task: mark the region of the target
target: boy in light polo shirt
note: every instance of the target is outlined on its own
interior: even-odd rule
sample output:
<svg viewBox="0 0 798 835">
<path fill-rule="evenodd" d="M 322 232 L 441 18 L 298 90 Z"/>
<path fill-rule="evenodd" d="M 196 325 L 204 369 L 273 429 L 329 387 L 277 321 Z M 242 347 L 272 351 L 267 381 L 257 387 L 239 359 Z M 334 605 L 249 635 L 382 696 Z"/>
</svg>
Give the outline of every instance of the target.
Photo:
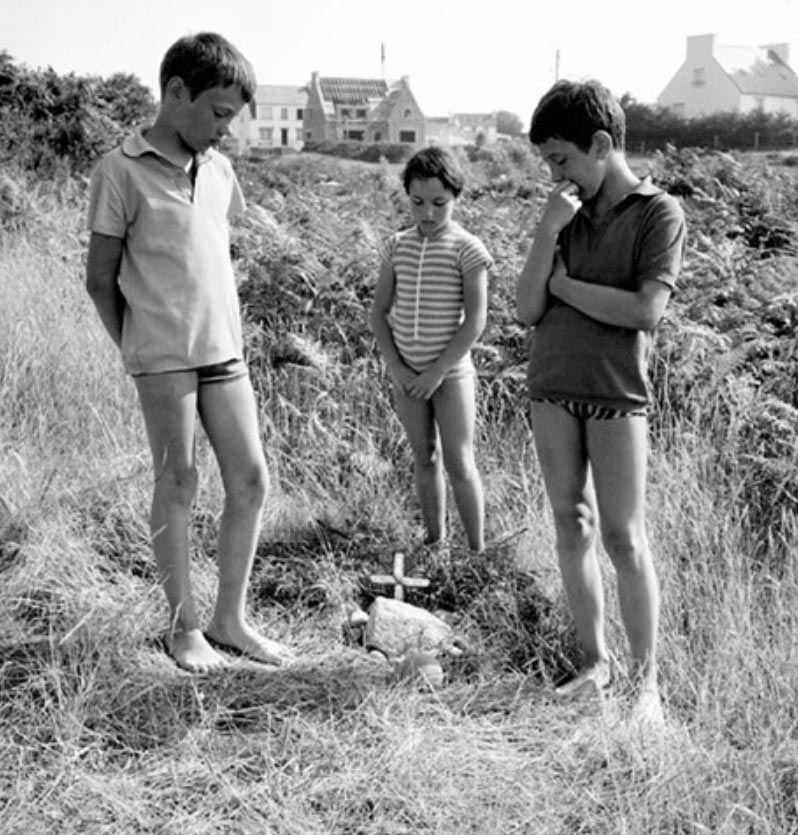
<svg viewBox="0 0 798 835">
<path fill-rule="evenodd" d="M 533 245 L 518 283 L 518 319 L 533 327 L 528 378 L 534 438 L 555 522 L 557 551 L 565 589 L 584 652 L 584 668 L 556 689 L 564 698 L 603 689 L 610 681 L 610 660 L 604 637 L 602 583 L 595 551 L 600 519 L 602 542 L 616 570 L 621 612 L 632 654 L 633 717 L 660 722 L 662 711 L 657 680 L 656 649 L 659 602 L 658 583 L 646 535 L 644 504 L 647 446 L 646 408 L 651 400 L 646 372 L 653 331 L 663 313 L 681 267 L 685 234 L 683 212 L 675 199 L 633 173 L 625 157 L 625 115 L 615 98 L 600 83 L 560 81 L 540 100 L 532 119 L 530 136 L 550 168 L 555 184 L 536 230 Z"/>
<path fill-rule="evenodd" d="M 229 250 L 229 219 L 244 209 L 244 199 L 229 161 L 215 149 L 229 133 L 231 120 L 253 96 L 257 85 L 251 65 L 225 38 L 211 32 L 181 38 L 166 52 L 160 68 L 161 103 L 154 125 L 105 157 L 93 172 L 89 216 L 91 235 L 87 263 L 87 288 L 106 329 L 120 350 L 125 370 L 134 376 L 154 462 L 154 486 L 151 520 L 154 553 L 169 606 L 169 625 L 164 644 L 180 668 L 201 673 L 226 665 L 217 648 L 276 665 L 290 657 L 285 648 L 259 634 L 245 619 L 245 598 L 269 482 L 259 434 L 255 399 L 243 357 L 239 307 Z M 195 437 L 197 413 L 217 457 L 226 494 L 218 542 L 219 575 L 216 608 L 203 633 L 191 591 L 188 527 L 197 480 Z"/>
</svg>

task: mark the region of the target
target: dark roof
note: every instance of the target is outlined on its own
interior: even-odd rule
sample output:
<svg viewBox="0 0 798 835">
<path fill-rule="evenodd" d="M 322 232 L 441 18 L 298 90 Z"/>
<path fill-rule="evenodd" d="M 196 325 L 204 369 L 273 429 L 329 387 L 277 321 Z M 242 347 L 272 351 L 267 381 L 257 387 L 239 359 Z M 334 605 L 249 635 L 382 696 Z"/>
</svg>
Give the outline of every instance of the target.
<svg viewBox="0 0 798 835">
<path fill-rule="evenodd" d="M 798 97 L 798 77 L 795 72 L 767 47 L 748 49 L 740 47 L 718 46 L 715 57 L 741 92 L 749 95 Z"/>
<path fill-rule="evenodd" d="M 376 79 L 336 78 L 320 77 L 319 82 L 323 99 L 337 103 L 356 104 L 366 103 L 369 99 L 382 99 L 387 94 L 388 86 L 384 80 Z"/>
<path fill-rule="evenodd" d="M 255 98 L 258 104 L 269 105 L 307 105 L 308 95 L 307 87 L 303 86 L 273 85 L 264 85 L 257 86 Z"/>
</svg>

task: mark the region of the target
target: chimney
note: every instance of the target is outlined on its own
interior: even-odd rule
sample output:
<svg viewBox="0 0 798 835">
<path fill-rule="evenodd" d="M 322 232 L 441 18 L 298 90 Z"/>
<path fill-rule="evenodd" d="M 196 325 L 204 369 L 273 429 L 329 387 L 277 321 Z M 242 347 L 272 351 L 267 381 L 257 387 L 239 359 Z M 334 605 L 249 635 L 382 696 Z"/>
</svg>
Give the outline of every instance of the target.
<svg viewBox="0 0 798 835">
<path fill-rule="evenodd" d="M 717 34 L 711 34 L 695 35 L 687 37 L 687 57 L 688 61 L 704 61 L 713 57 L 717 38 Z"/>
<path fill-rule="evenodd" d="M 775 58 L 785 64 L 789 65 L 789 56 L 790 48 L 789 43 L 770 43 L 763 45 L 762 48 L 767 50 L 768 56 L 771 60 Z"/>
</svg>

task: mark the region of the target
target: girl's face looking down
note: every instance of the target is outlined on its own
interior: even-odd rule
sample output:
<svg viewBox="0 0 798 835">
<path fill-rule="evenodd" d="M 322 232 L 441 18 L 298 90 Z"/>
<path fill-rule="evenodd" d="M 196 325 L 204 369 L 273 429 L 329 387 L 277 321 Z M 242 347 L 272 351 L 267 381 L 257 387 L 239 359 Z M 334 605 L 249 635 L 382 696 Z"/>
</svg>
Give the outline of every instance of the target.
<svg viewBox="0 0 798 835">
<path fill-rule="evenodd" d="M 453 193 L 445 188 L 442 182 L 436 176 L 428 179 L 421 179 L 415 178 L 411 180 L 408 192 L 413 220 L 418 226 L 420 233 L 427 238 L 436 236 L 447 229 L 451 222 L 454 205 L 456 199 Z"/>
</svg>

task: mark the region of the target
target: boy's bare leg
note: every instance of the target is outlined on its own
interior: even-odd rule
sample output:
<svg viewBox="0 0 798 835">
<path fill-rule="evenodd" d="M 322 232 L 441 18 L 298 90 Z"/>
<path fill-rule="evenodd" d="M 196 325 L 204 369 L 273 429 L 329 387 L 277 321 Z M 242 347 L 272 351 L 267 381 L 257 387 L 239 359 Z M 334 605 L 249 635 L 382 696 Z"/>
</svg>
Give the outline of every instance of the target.
<svg viewBox="0 0 798 835">
<path fill-rule="evenodd" d="M 290 659 L 291 655 L 287 648 L 263 636 L 248 623 L 245 611 L 247 590 L 260 530 L 261 519 L 268 487 L 268 473 L 259 435 L 256 402 L 249 378 L 244 378 L 201 386 L 198 397 L 200 416 L 218 461 L 225 491 L 225 503 L 220 525 L 218 546 L 219 580 L 218 596 L 212 619 L 206 631 L 206 636 L 220 645 L 265 663 L 280 664 Z"/>
<path fill-rule="evenodd" d="M 206 641 L 200 628 L 191 588 L 188 529 L 191 505 L 196 489 L 195 437 L 197 376 L 190 372 L 144 375 L 135 379 L 141 404 L 153 459 L 154 483 L 151 518 L 153 548 L 160 579 L 169 604 L 170 625 L 165 638 L 167 649 L 177 664 L 188 671 L 201 673 L 223 666 L 226 662 Z"/>
<path fill-rule="evenodd" d="M 433 395 L 432 402 L 439 431 L 445 468 L 450 480 L 455 501 L 466 535 L 469 546 L 472 551 L 480 552 L 484 550 L 484 497 L 480 477 L 476 466 L 474 450 L 474 436 L 476 412 L 475 399 L 475 377 L 470 375 L 464 378 L 445 380 Z"/>
<path fill-rule="evenodd" d="M 418 500 L 429 543 L 443 542 L 446 536 L 446 493 L 444 475 L 438 431 L 431 401 L 409 396 L 395 387 L 395 409 L 408 437 L 414 460 L 414 473 Z"/>
<path fill-rule="evenodd" d="M 628 418 L 588 422 L 587 440 L 596 491 L 604 545 L 616 569 L 621 612 L 631 651 L 633 680 L 637 689 L 636 713 L 643 719 L 661 720 L 661 708 L 657 680 L 656 652 L 659 608 L 659 587 L 645 530 L 645 497 L 647 442 L 647 426 L 645 417 Z"/>
<path fill-rule="evenodd" d="M 605 644 L 603 620 L 604 608 L 602 580 L 595 549 L 597 530 L 597 517 L 585 442 L 583 423 L 556 404 L 533 402 L 531 408 L 534 441 L 555 523 L 557 553 L 562 579 L 577 633 L 583 650 L 585 665 L 576 677 L 558 690 L 564 696 L 576 695 L 584 690 L 600 690 L 610 680 L 609 657 Z"/>
</svg>

